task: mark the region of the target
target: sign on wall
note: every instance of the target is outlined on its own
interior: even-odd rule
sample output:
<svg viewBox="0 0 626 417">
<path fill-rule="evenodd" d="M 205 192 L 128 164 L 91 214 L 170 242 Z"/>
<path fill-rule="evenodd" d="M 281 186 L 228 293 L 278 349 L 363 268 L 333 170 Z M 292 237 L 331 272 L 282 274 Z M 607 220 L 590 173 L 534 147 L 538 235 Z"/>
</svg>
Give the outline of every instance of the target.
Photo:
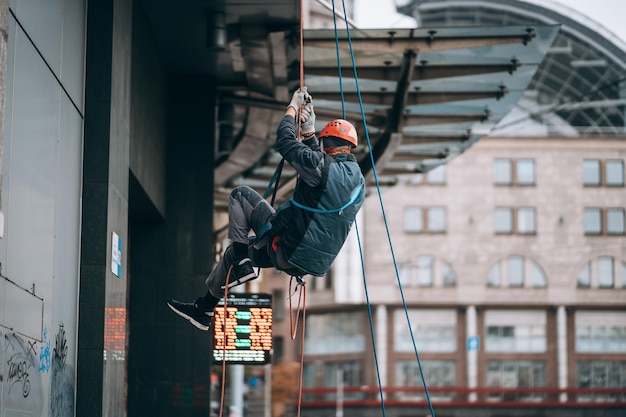
<svg viewBox="0 0 626 417">
<path fill-rule="evenodd" d="M 266 364 L 270 362 L 270 352 L 272 348 L 272 300 L 270 294 L 258 294 L 234 293 L 228 294 L 226 309 L 223 298 L 214 310 L 213 333 L 213 357 L 214 363 L 223 363 L 225 353 L 227 364 Z"/>
<path fill-rule="evenodd" d="M 117 277 L 121 277 L 122 253 L 122 242 L 120 237 L 114 232 L 112 232 L 112 241 L 111 264 L 111 270 Z"/>
</svg>

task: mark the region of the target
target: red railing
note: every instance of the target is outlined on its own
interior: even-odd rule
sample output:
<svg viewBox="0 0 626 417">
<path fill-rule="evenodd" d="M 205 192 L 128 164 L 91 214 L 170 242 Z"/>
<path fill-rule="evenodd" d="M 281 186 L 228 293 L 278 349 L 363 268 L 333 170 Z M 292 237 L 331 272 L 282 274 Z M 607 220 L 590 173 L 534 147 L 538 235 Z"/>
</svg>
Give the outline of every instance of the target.
<svg viewBox="0 0 626 417">
<path fill-rule="evenodd" d="M 567 389 L 549 388 L 507 388 L 485 387 L 477 388 L 455 387 L 433 387 L 428 390 L 433 406 L 440 407 L 517 407 L 523 406 L 568 408 L 573 407 L 596 408 L 626 408 L 626 388 L 607 389 L 585 388 L 571 388 Z M 421 406 L 428 405 L 424 389 L 415 387 L 384 387 L 383 392 L 385 406 Z M 379 389 L 375 387 L 345 387 L 341 395 L 343 407 L 381 406 L 381 402 Z M 303 389 L 301 406 L 305 408 L 324 407 L 334 407 L 337 402 L 338 393 L 336 388 L 311 388 Z"/>
</svg>

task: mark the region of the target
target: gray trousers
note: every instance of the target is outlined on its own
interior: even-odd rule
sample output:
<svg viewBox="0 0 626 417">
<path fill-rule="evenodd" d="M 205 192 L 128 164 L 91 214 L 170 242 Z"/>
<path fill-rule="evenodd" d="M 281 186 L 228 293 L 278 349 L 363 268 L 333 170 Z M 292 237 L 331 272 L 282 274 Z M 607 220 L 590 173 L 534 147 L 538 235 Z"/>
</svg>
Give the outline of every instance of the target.
<svg viewBox="0 0 626 417">
<path fill-rule="evenodd" d="M 229 219 L 228 238 L 233 242 L 243 243 L 249 245 L 267 226 L 275 215 L 275 209 L 259 194 L 253 189 L 247 186 L 238 186 L 231 192 L 229 202 Z M 205 282 L 213 296 L 220 298 L 225 294 L 222 288 L 226 282 L 228 270 L 236 259 L 234 249 L 231 244 L 226 250 L 222 258 L 215 267 Z M 250 254 L 253 264 L 260 267 L 269 267 L 273 265 L 268 256 L 254 256 Z M 254 236 L 250 237 L 250 231 L 254 231 Z M 250 246 L 249 252 L 253 251 Z"/>
</svg>

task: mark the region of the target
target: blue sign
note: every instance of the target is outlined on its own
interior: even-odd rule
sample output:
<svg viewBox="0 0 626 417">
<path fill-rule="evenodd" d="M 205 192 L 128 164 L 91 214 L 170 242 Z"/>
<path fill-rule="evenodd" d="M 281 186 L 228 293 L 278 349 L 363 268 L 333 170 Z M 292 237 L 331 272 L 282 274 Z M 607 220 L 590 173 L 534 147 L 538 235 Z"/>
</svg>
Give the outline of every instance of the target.
<svg viewBox="0 0 626 417">
<path fill-rule="evenodd" d="M 112 273 L 119 277 L 121 276 L 122 256 L 122 241 L 120 237 L 114 232 L 112 234 L 112 241 L 111 264 L 111 269 Z"/>
<path fill-rule="evenodd" d="M 478 351 L 479 349 L 479 337 L 477 336 L 472 336 L 467 339 L 467 351 Z"/>
</svg>

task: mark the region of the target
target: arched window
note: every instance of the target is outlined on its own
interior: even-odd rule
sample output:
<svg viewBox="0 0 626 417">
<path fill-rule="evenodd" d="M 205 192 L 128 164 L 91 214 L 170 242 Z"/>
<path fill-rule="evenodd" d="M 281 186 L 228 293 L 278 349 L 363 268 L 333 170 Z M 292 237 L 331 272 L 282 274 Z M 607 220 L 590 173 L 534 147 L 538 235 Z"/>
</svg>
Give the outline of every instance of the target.
<svg viewBox="0 0 626 417">
<path fill-rule="evenodd" d="M 496 262 L 489 271 L 487 275 L 487 286 L 492 287 L 499 287 L 501 286 L 516 287 L 543 288 L 547 286 L 547 279 L 545 273 L 539 264 L 530 258 L 517 255 L 511 255 Z"/>
<path fill-rule="evenodd" d="M 626 262 L 615 258 L 611 256 L 600 256 L 585 263 L 578 272 L 577 281 L 577 288 L 626 288 Z"/>
<path fill-rule="evenodd" d="M 437 286 L 452 287 L 456 285 L 456 275 L 452 267 L 448 262 L 436 259 L 433 255 L 419 255 L 411 261 L 400 264 L 398 268 L 401 284 L 404 286 L 411 286 L 430 287 Z"/>
</svg>

